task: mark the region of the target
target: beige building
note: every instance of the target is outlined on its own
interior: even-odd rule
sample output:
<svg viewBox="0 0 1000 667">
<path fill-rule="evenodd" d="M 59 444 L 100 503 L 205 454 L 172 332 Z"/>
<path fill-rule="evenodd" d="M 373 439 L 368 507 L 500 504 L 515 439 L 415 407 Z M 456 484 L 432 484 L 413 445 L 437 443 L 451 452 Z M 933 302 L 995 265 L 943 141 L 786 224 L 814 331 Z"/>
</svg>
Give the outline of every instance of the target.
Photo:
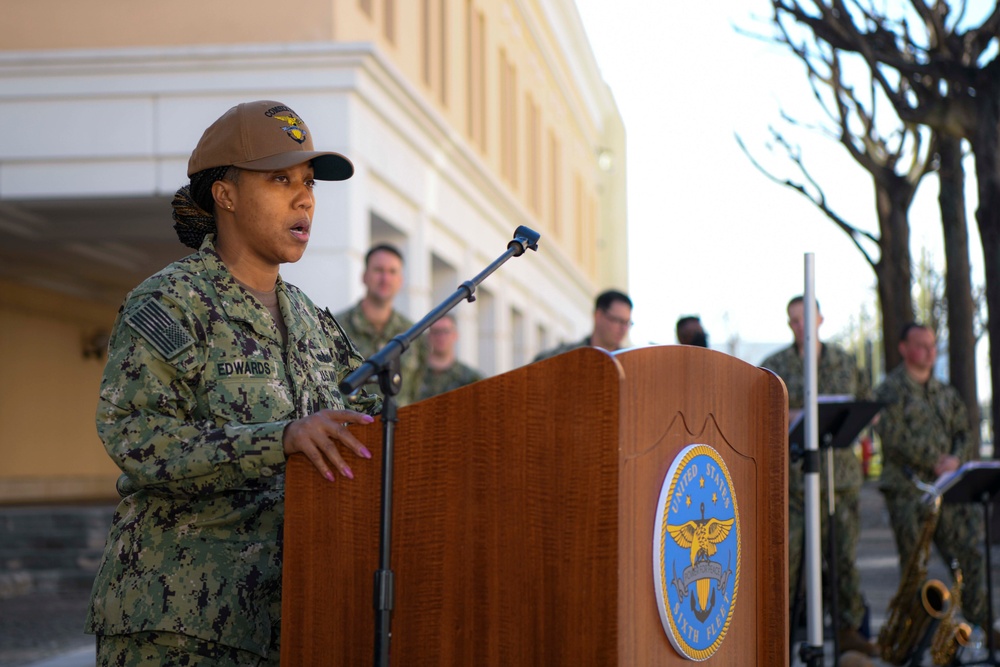
<svg viewBox="0 0 1000 667">
<path fill-rule="evenodd" d="M 171 229 L 169 198 L 185 181 L 186 161 L 203 129 L 232 105 L 249 99 L 279 99 L 307 120 L 320 147 L 340 151 L 353 159 L 357 174 L 344 184 L 320 184 L 311 246 L 301 262 L 283 268 L 282 275 L 334 312 L 360 299 L 364 252 L 373 242 L 395 242 L 406 254 L 406 288 L 398 306 L 415 320 L 503 252 L 517 225 L 526 225 L 542 233 L 539 251 L 511 260 L 479 287 L 477 302 L 458 305 L 462 360 L 492 375 L 526 364 L 539 350 L 588 332 L 594 295 L 605 288 L 626 288 L 625 136 L 622 121 L 595 61 L 572 0 L 304 0 L 291 4 L 245 0 L 138 2 L 129 0 L 36 0 L 30 3 L 3 3 L 0 18 L 0 213 L 0 503 L 110 499 L 117 473 L 95 434 L 94 413 L 108 330 L 128 289 L 186 251 Z"/>
</svg>

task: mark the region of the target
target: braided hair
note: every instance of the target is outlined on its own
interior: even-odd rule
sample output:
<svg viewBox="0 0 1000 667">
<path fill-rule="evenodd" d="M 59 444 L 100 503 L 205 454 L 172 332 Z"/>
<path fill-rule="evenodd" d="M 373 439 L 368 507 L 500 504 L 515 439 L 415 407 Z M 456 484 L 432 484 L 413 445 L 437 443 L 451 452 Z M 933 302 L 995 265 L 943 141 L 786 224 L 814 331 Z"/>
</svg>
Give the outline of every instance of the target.
<svg viewBox="0 0 1000 667">
<path fill-rule="evenodd" d="M 227 180 L 237 182 L 239 169 L 229 166 L 222 166 L 203 170 L 192 175 L 189 184 L 178 189 L 172 200 L 174 228 L 180 241 L 185 245 L 198 250 L 207 234 L 216 232 L 215 207 L 212 186 L 216 181 Z"/>
</svg>

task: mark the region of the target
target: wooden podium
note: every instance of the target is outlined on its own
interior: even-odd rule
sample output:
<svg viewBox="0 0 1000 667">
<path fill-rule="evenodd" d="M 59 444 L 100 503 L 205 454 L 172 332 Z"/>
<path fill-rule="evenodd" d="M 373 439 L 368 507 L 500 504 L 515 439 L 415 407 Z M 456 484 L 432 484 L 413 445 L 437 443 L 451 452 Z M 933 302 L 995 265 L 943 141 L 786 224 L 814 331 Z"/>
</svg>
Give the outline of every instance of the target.
<svg viewBox="0 0 1000 667">
<path fill-rule="evenodd" d="M 653 565 L 653 534 L 661 485 L 679 451 L 694 443 L 709 445 L 721 455 L 731 476 L 742 538 L 740 584 L 724 640 L 705 665 L 788 666 L 787 477 L 787 397 L 777 376 L 721 353 L 694 347 L 660 346 L 610 353 L 584 347 L 401 409 L 396 433 L 392 552 L 395 592 L 390 653 L 392 666 L 635 666 L 688 664 L 669 640 L 658 610 Z M 373 578 L 377 569 L 381 426 L 377 423 L 356 429 L 374 457 L 371 462 L 349 457 L 356 480 L 325 481 L 302 455 L 288 462 L 284 540 L 282 666 L 371 666 L 374 653 Z"/>
</svg>

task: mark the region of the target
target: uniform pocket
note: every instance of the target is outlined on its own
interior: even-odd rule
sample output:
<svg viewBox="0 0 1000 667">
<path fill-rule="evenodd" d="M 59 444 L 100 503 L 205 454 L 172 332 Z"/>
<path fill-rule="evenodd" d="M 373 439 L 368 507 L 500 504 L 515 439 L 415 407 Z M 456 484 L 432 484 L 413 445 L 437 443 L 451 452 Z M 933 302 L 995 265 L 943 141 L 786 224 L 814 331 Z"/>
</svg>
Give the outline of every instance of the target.
<svg viewBox="0 0 1000 667">
<path fill-rule="evenodd" d="M 242 424 L 253 424 L 270 422 L 293 418 L 294 409 L 292 397 L 286 385 L 278 380 L 266 378 L 219 379 L 211 387 L 209 393 L 209 404 L 212 414 L 224 422 L 234 422 Z"/>
</svg>

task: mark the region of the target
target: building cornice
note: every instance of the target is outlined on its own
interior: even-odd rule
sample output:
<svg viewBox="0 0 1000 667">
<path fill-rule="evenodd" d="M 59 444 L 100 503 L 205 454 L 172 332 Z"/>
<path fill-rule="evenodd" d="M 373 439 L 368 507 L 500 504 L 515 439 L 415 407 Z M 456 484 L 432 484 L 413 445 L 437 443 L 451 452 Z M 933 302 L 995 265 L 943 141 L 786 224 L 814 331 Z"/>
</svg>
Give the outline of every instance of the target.
<svg viewBox="0 0 1000 667">
<path fill-rule="evenodd" d="M 463 133 L 449 125 L 445 118 L 372 42 L 312 42 L 289 44 L 260 44 L 65 50 L 0 53 L 0 104 L 65 99 L 129 98 L 139 96 L 230 95 L 248 97 L 262 94 L 339 92 L 356 95 L 390 126 L 399 124 L 388 109 L 400 110 L 417 131 L 399 135 L 428 163 L 440 167 L 450 161 L 455 169 L 440 169 L 439 174 L 457 186 L 463 180 L 468 186 L 457 188 L 498 234 L 505 237 L 519 225 L 538 226 L 538 222 L 470 145 Z M 584 294 L 593 290 L 586 273 L 553 244 L 544 245 L 548 255 Z M 154 155 L 154 159 L 177 159 L 177 155 Z"/>
</svg>

